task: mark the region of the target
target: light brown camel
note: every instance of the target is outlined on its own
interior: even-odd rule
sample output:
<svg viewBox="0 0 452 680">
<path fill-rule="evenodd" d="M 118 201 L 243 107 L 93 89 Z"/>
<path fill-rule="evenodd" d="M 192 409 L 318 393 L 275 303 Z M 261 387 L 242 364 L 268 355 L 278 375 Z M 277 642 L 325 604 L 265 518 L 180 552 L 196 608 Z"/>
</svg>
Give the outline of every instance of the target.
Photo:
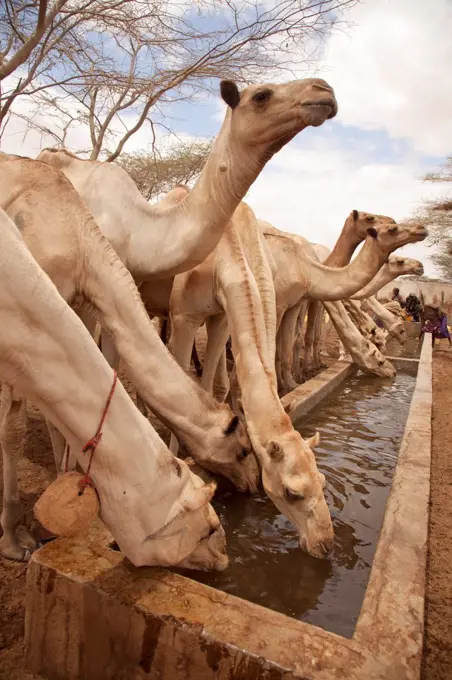
<svg viewBox="0 0 452 680">
<path fill-rule="evenodd" d="M 152 206 L 145 200 L 128 174 L 118 165 L 80 159 L 65 151 L 46 149 L 39 154 L 38 158 L 61 169 L 71 181 L 89 208 L 102 231 L 137 282 L 166 278 L 190 269 L 202 262 L 215 247 L 235 209 L 270 158 L 302 130 L 309 126 L 317 127 L 337 114 L 337 105 L 332 88 L 323 80 L 315 78 L 280 84 L 252 85 L 240 92 L 234 82 L 221 81 L 221 94 L 228 107 L 224 121 L 205 166 L 192 191 L 181 201 L 165 202 Z M 111 365 L 117 366 L 118 357 L 107 335 L 102 341 L 102 350 Z M 84 315 L 84 321 L 93 332 L 93 322 Z"/>
<path fill-rule="evenodd" d="M 412 275 L 421 276 L 424 272 L 423 266 L 420 261 L 398 255 L 390 257 L 380 270 L 376 276 L 367 286 L 352 297 L 351 303 L 357 304 L 357 301 L 364 301 L 366 306 L 383 323 L 383 327 L 401 344 L 405 344 L 407 340 L 403 319 L 396 316 L 383 306 L 374 296 L 382 287 L 399 276 L 404 275 Z"/>
<path fill-rule="evenodd" d="M 308 319 L 305 336 L 304 358 L 302 371 L 299 363 L 301 331 L 305 313 L 299 318 L 297 337 L 294 348 L 294 361 L 293 374 L 297 382 L 301 382 L 305 378 L 318 371 L 322 366 L 320 355 L 321 346 L 319 341 L 321 325 L 324 311 L 317 301 L 311 301 L 307 309 Z M 375 224 L 378 230 L 378 224 L 384 222 L 395 224 L 392 218 L 380 215 L 374 215 L 353 210 L 345 222 L 338 240 L 332 251 L 324 258 L 320 258 L 323 263 L 335 267 L 345 266 L 350 260 L 356 248 L 366 237 L 366 224 L 370 225 Z M 393 335 L 400 341 L 404 340 L 404 331 L 393 318 L 392 322 L 386 317 L 385 329 L 391 327 Z M 373 339 L 378 335 L 374 327 Z"/>
<path fill-rule="evenodd" d="M 197 328 L 206 321 L 208 336 L 202 380 L 203 386 L 211 390 L 218 362 L 224 351 L 226 339 L 231 334 L 232 348 L 244 415 L 253 448 L 260 462 L 264 488 L 271 500 L 298 529 L 301 547 L 314 556 L 324 557 L 332 545 L 333 534 L 330 516 L 323 494 L 324 479 L 317 469 L 310 442 L 305 442 L 294 429 L 278 398 L 274 368 L 275 307 L 272 273 L 267 260 L 264 240 L 258 229 L 254 213 L 242 202 L 214 252 L 201 265 L 175 278 L 170 301 L 171 335 L 169 347 L 183 368 L 189 371 L 192 346 Z"/>
<path fill-rule="evenodd" d="M 108 331 L 133 383 L 144 400 L 158 417 L 175 432 L 197 462 L 210 470 L 227 476 L 240 489 L 255 489 L 258 481 L 258 470 L 245 429 L 227 405 L 218 403 L 182 371 L 161 342 L 144 308 L 132 278 L 102 234 L 75 190 L 64 175 L 50 166 L 37 161 L 0 155 L 0 202 L 21 231 L 23 239 L 37 261 L 50 277 L 65 300 L 71 304 L 81 304 L 95 314 L 104 329 Z M 57 458 L 61 458 L 65 443 L 54 427 L 49 426 Z"/>
<path fill-rule="evenodd" d="M 345 287 L 336 287 L 334 281 L 325 276 L 325 272 L 349 272 L 351 268 L 358 271 L 361 266 L 365 271 L 357 275 L 355 281 L 360 277 L 371 280 L 378 271 L 392 251 L 408 243 L 422 240 L 426 235 L 425 228 L 411 224 L 397 225 L 392 221 L 375 221 L 375 227 L 368 227 L 369 233 L 363 247 L 355 260 L 341 269 L 328 268 L 318 262 L 318 275 L 307 274 L 306 264 L 310 257 L 312 261 L 316 259 L 315 250 L 307 240 L 299 236 L 280 231 L 264 222 L 259 221 L 266 239 L 277 265 L 278 274 L 275 279 L 276 300 L 278 325 L 285 315 L 285 322 L 278 337 L 277 367 L 281 380 L 279 387 L 282 392 L 292 388 L 290 382 L 292 374 L 294 337 L 296 326 L 303 300 L 307 298 L 319 299 L 323 301 L 343 299 L 349 297 Z M 355 354 L 356 359 L 364 370 L 387 376 L 395 375 L 393 367 L 378 353 L 366 351 L 362 358 Z M 372 365 L 366 364 L 367 359 L 372 359 Z M 358 345 L 354 341 L 353 348 Z"/>
<path fill-rule="evenodd" d="M 68 306 L 48 277 L 38 265 L 25 245 L 16 226 L 4 212 L 0 209 L 0 248 L 2 259 L 0 271 L 0 312 L 2 323 L 0 338 L 0 378 L 4 383 L 2 394 L 2 411 L 10 414 L 9 420 L 0 419 L 1 440 L 8 445 L 3 450 L 3 472 L 5 487 L 1 520 L 3 532 L 0 542 L 0 554 L 13 559 L 23 559 L 37 544 L 24 526 L 16 471 L 18 439 L 24 434 L 22 412 L 26 405 L 18 395 L 28 398 L 59 428 L 76 454 L 80 467 L 86 472 L 87 456 L 79 453 L 96 431 L 112 385 L 113 373 L 80 320 Z M 94 453 L 90 474 L 100 499 L 100 514 L 122 551 L 133 564 L 190 567 L 198 569 L 224 569 L 227 565 L 224 533 L 217 516 L 209 503 L 215 487 L 205 485 L 191 472 L 186 464 L 173 457 L 150 424 L 137 410 L 122 385 L 118 381 L 102 431 L 102 436 Z"/>
<path fill-rule="evenodd" d="M 234 82 L 221 81 L 221 94 L 228 107 L 222 127 L 214 143 L 205 167 L 189 195 L 183 200 L 175 204 L 150 205 L 140 193 L 132 179 L 119 165 L 81 159 L 65 151 L 46 149 L 37 158 L 60 168 L 71 181 L 87 205 L 100 228 L 136 281 L 168 277 L 190 269 L 201 263 L 217 245 L 235 209 L 270 158 L 302 130 L 309 126 L 317 127 L 336 115 L 337 107 L 332 88 L 323 80 L 315 78 L 280 84 L 252 85 L 240 92 Z"/>
</svg>

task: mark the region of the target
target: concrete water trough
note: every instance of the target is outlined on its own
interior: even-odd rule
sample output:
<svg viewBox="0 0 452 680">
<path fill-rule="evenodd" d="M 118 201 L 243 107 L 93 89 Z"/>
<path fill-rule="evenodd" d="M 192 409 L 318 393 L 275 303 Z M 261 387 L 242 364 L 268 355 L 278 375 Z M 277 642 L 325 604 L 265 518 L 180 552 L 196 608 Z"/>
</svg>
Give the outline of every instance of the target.
<svg viewBox="0 0 452 680">
<path fill-rule="evenodd" d="M 26 611 L 26 657 L 28 669 L 51 680 L 137 680 L 145 677 L 157 680 L 276 680 L 303 679 L 392 680 L 417 679 L 420 675 L 423 630 L 431 445 L 432 355 L 431 342 L 423 344 L 418 374 L 363 605 L 351 640 L 162 569 L 135 568 L 112 547 L 112 537 L 99 521 L 93 524 L 86 536 L 55 540 L 34 553 L 28 568 Z M 328 392 L 328 371 L 334 388 L 352 369 L 340 362 L 298 392 L 307 392 L 313 406 Z M 287 395 L 296 417 L 305 412 L 300 393 Z M 284 573 L 276 586 L 284 589 Z"/>
</svg>

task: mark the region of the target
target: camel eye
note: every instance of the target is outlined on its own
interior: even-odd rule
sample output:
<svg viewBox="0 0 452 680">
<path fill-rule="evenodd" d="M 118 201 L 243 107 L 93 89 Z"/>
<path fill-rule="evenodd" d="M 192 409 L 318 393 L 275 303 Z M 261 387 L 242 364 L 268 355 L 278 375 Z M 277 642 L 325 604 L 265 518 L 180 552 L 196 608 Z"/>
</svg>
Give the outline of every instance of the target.
<svg viewBox="0 0 452 680">
<path fill-rule="evenodd" d="M 285 495 L 288 500 L 292 502 L 304 500 L 305 497 L 304 494 L 292 491 L 289 487 L 285 487 L 284 492 L 285 490 Z"/>
<path fill-rule="evenodd" d="M 388 232 L 391 233 L 396 233 L 398 230 L 397 226 L 392 226 L 388 228 Z"/>
<path fill-rule="evenodd" d="M 272 95 L 272 91 L 268 89 L 264 90 L 261 90 L 255 93 L 252 98 L 254 102 L 261 104 L 268 100 L 271 96 Z"/>
<path fill-rule="evenodd" d="M 242 461 L 243 460 L 249 455 L 249 451 L 248 451 L 245 449 L 242 450 L 242 451 L 238 453 L 236 457 L 238 461 Z"/>
<path fill-rule="evenodd" d="M 369 216 L 366 216 L 366 221 L 369 222 L 373 222 L 375 221 L 375 217 L 371 215 L 367 215 Z"/>
</svg>

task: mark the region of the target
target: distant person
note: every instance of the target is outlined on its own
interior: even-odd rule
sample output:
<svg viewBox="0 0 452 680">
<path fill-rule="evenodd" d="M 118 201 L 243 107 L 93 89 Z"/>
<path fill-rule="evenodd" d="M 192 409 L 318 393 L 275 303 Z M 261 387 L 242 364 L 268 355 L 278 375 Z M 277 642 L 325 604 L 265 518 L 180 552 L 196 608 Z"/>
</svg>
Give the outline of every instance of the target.
<svg viewBox="0 0 452 680">
<path fill-rule="evenodd" d="M 447 338 L 449 342 L 449 349 L 452 349 L 452 340 L 448 329 L 447 316 L 439 307 L 434 307 L 426 304 L 422 312 L 421 329 L 420 338 L 426 333 L 432 333 L 432 346 L 434 346 L 435 338 Z"/>
<path fill-rule="evenodd" d="M 393 291 L 393 295 L 391 299 L 394 301 L 398 302 L 403 309 L 405 306 L 405 302 L 402 296 L 401 296 L 399 288 L 394 288 Z"/>
<path fill-rule="evenodd" d="M 406 308 L 406 312 L 411 316 L 413 321 L 418 322 L 420 321 L 420 318 L 422 309 L 420 301 L 418 297 L 414 293 L 410 293 L 407 298 L 405 304 Z"/>
</svg>

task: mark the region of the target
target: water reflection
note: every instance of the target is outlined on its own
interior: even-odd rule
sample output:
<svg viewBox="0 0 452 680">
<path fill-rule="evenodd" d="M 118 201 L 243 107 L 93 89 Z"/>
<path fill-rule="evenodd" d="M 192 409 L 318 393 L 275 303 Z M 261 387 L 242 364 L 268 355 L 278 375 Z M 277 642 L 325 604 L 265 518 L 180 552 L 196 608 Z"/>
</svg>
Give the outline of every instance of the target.
<svg viewBox="0 0 452 680">
<path fill-rule="evenodd" d="M 362 376 L 351 378 L 345 386 L 302 421 L 299 429 L 303 436 L 308 436 L 319 430 L 323 439 L 316 453 L 319 469 L 327 476 L 326 497 L 332 514 L 335 532 L 335 546 L 331 560 L 321 561 L 304 554 L 298 547 L 297 533 L 265 496 L 254 497 L 225 493 L 213 502 L 227 533 L 230 566 L 225 572 L 198 574 L 196 579 L 211 586 L 346 636 L 352 635 L 362 602 L 374 553 L 415 380 L 413 372 L 398 373 L 395 383 Z"/>
</svg>

